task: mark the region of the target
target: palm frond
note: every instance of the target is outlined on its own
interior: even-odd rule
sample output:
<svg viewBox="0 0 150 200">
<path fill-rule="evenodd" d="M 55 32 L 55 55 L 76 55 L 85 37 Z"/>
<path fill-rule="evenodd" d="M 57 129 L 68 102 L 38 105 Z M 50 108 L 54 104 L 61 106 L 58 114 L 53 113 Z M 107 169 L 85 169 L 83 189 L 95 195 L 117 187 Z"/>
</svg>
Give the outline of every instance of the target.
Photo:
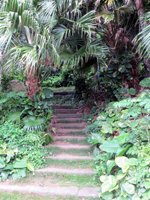
<svg viewBox="0 0 150 200">
<path fill-rule="evenodd" d="M 11 67 L 13 62 L 13 65 L 18 65 L 18 63 L 20 63 L 24 66 L 25 66 L 26 71 L 30 71 L 34 72 L 36 69 L 39 59 L 39 57 L 37 51 L 36 46 L 32 46 L 23 44 L 21 46 L 20 44 L 17 46 L 15 46 L 10 49 L 7 55 L 6 59 L 9 58 L 7 62 L 5 64 L 5 69 L 7 70 Z"/>
<path fill-rule="evenodd" d="M 64 66 L 68 66 L 73 67 L 81 65 L 85 62 L 87 62 L 89 58 L 97 58 L 97 61 L 103 63 L 103 61 L 106 57 L 107 56 L 109 51 L 107 47 L 103 45 L 98 42 L 94 41 L 95 42 L 88 43 L 80 48 L 79 50 L 74 53 L 73 53 L 68 50 L 63 51 L 61 55 L 61 60 L 62 58 L 63 64 Z"/>
<path fill-rule="evenodd" d="M 136 44 L 137 42 L 138 51 L 141 56 L 142 57 L 146 58 L 150 58 L 150 23 L 149 25 L 150 19 L 150 12 L 148 12 L 145 17 L 145 19 L 147 23 L 147 24 L 143 29 L 137 36 L 135 39 Z"/>
<path fill-rule="evenodd" d="M 45 20 L 49 20 L 52 16 L 56 14 L 57 8 L 56 1 L 54 0 L 47 0 L 40 2 L 39 7 L 40 9 L 39 14 L 41 18 L 42 16 Z"/>
</svg>

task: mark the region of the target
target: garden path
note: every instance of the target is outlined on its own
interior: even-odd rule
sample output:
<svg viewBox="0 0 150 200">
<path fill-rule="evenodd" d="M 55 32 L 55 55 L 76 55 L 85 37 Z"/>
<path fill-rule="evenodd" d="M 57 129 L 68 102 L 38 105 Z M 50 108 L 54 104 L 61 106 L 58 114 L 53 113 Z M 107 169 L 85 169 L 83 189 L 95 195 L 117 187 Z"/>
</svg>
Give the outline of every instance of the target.
<svg viewBox="0 0 150 200">
<path fill-rule="evenodd" d="M 55 130 L 54 139 L 54 143 L 47 146 L 46 147 L 49 153 L 47 157 L 47 167 L 37 170 L 35 176 L 30 176 L 22 180 L 4 184 L 0 184 L 0 190 L 7 192 L 11 192 L 24 193 L 26 194 L 31 193 L 37 195 L 43 195 L 43 199 L 49 197 L 50 200 L 57 198 L 60 200 L 64 199 L 69 200 L 88 200 L 86 199 L 94 200 L 98 199 L 99 188 L 95 180 L 95 175 L 93 169 L 93 159 L 91 153 L 91 148 L 87 141 L 86 128 L 86 124 L 83 118 L 82 114 L 79 109 L 71 105 L 54 105 L 54 114 L 52 122 L 53 127 Z"/>
</svg>

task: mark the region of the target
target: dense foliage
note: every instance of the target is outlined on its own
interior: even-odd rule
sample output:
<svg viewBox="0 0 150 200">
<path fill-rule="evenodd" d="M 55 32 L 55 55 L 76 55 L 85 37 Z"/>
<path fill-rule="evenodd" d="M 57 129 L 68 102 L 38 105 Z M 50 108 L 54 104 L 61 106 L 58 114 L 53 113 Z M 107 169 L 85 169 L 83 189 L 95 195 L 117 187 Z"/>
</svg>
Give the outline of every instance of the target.
<svg viewBox="0 0 150 200">
<path fill-rule="evenodd" d="M 26 176 L 28 171 L 34 172 L 35 168 L 37 168 L 43 165 L 45 152 L 42 146 L 44 142 L 44 138 L 42 133 L 34 132 L 27 132 L 19 127 L 13 123 L 9 121 L 7 121 L 2 125 L 0 125 L 0 180 L 4 180 L 11 177 L 15 179 L 21 178 Z"/>
<path fill-rule="evenodd" d="M 150 119 L 149 115 L 150 113 L 150 107 L 149 103 L 150 99 L 150 90 L 146 90 L 134 98 L 127 98 L 123 100 L 117 102 L 113 102 L 108 105 L 104 111 L 100 112 L 97 119 L 93 124 L 89 126 L 89 130 L 92 134 L 89 140 L 95 147 L 94 151 L 95 155 L 96 170 L 100 178 L 101 191 L 100 195 L 101 199 L 120 199 L 125 200 L 134 199 L 138 200 L 139 199 L 148 200 L 150 193 L 150 178 L 149 174 L 150 160 L 150 133 L 149 129 Z"/>
<path fill-rule="evenodd" d="M 15 122 L 20 125 L 26 129 L 39 130 L 43 131 L 46 130 L 46 125 L 50 119 L 52 114 L 50 107 L 50 106 L 47 101 L 48 99 L 52 97 L 52 92 L 43 88 L 43 92 L 41 92 L 40 96 L 36 97 L 35 101 L 31 101 L 31 100 L 27 98 L 26 94 L 23 92 L 18 92 L 20 93 L 13 92 L 1 93 L 0 102 L 0 111 L 1 109 L 0 116 L 0 123 L 4 123 L 6 120 L 10 121 Z"/>
<path fill-rule="evenodd" d="M 86 101 L 91 110 L 93 105 L 96 105 L 95 111 L 96 115 L 100 109 L 103 108 L 95 122 L 89 128 L 92 135 L 89 140 L 95 146 L 96 164 L 96 168 L 100 178 L 101 192 L 101 199 L 136 200 L 140 199 L 147 200 L 150 195 L 150 178 L 148 172 L 150 163 L 149 152 L 150 154 L 149 119 L 150 108 L 149 105 L 149 78 L 143 80 L 140 87 L 139 83 L 144 77 L 149 75 L 150 37 L 149 13 L 150 3 L 145 0 L 130 0 L 126 1 L 106 0 L 81 1 L 71 0 L 2 0 L 0 3 L 0 88 L 3 92 L 0 93 L 0 179 L 3 180 L 11 177 L 15 179 L 20 177 L 24 177 L 28 171 L 34 171 L 34 168 L 38 167 L 44 162 L 43 155 L 42 145 L 49 143 L 52 139 L 46 132 L 52 115 L 51 100 L 53 94 L 50 87 L 70 86 L 75 85 L 76 91 L 75 97 L 85 103 Z M 21 93 L 8 92 L 9 81 L 14 79 L 20 80 L 25 83 L 27 90 L 27 94 Z M 119 101 L 110 103 L 104 110 L 103 106 L 112 101 Z M 146 86 L 145 91 L 141 92 L 141 87 Z"/>
<path fill-rule="evenodd" d="M 37 97 L 37 100 L 33 101 L 27 98 L 27 96 L 22 92 L 18 93 L 14 92 L 9 92 L 5 93 L 1 93 L 0 100 L 0 179 L 4 180 L 11 177 L 14 179 L 20 178 L 26 176 L 28 171 L 34 172 L 34 169 L 38 168 L 43 165 L 45 160 L 44 156 L 46 152 L 43 149 L 43 145 L 47 144 L 52 141 L 51 136 L 44 133 L 44 129 L 46 131 L 48 127 L 52 114 L 51 110 L 48 104 L 48 102 L 40 100 L 40 97 Z M 42 93 L 43 98 L 46 99 L 46 93 Z"/>
</svg>

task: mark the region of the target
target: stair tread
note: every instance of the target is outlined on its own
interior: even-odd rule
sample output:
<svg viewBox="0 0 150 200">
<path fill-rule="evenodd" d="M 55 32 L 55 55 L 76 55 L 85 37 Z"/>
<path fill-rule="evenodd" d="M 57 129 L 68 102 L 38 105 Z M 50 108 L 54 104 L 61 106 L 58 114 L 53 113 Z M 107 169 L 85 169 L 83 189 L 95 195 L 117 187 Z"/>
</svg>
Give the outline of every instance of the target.
<svg viewBox="0 0 150 200">
<path fill-rule="evenodd" d="M 70 139 L 81 140 L 85 140 L 88 138 L 85 136 L 80 136 L 66 135 L 68 136 L 63 135 L 61 136 L 54 136 L 54 139 L 58 140 L 56 139 L 60 140 L 63 139 L 61 140 L 65 139 L 63 140 L 67 139 L 69 140 Z"/>
<path fill-rule="evenodd" d="M 50 158 L 60 160 L 93 160 L 92 156 L 87 156 L 73 155 L 62 153 L 56 155 L 50 156 L 47 157 Z"/>
<path fill-rule="evenodd" d="M 98 197 L 99 192 L 100 192 L 98 187 L 84 187 L 80 188 L 76 186 L 69 186 L 65 187 L 54 185 L 49 186 L 51 187 L 43 186 L 45 187 L 41 186 L 28 185 L 19 186 L 21 185 L 14 185 L 6 184 L 2 183 L 1 185 L 0 183 L 0 191 L 11 192 L 19 192 L 28 194 L 31 193 L 42 195 L 50 195 L 63 196 L 67 196 L 84 197 Z"/>
<path fill-rule="evenodd" d="M 72 114 L 68 113 L 66 114 L 55 114 L 55 117 L 58 118 L 82 118 L 82 114 L 78 113 L 76 114 Z"/>
<path fill-rule="evenodd" d="M 90 149 L 90 146 L 88 145 L 74 144 L 62 142 L 58 141 L 60 142 L 56 142 L 50 145 L 47 145 L 47 147 L 56 147 L 64 149 Z"/>
<path fill-rule="evenodd" d="M 36 171 L 36 172 L 47 173 L 56 173 L 67 174 L 71 174 L 86 175 L 91 175 L 96 173 L 91 169 L 90 168 L 78 169 L 71 169 L 56 167 L 45 167 L 47 168 L 43 168 Z"/>
<path fill-rule="evenodd" d="M 81 123 L 78 122 L 66 124 L 67 123 L 59 123 L 59 121 L 56 125 L 59 127 L 61 127 L 61 126 L 65 128 L 66 127 L 76 126 L 75 127 L 75 128 L 78 127 L 85 127 L 85 122 L 81 122 Z"/>
</svg>

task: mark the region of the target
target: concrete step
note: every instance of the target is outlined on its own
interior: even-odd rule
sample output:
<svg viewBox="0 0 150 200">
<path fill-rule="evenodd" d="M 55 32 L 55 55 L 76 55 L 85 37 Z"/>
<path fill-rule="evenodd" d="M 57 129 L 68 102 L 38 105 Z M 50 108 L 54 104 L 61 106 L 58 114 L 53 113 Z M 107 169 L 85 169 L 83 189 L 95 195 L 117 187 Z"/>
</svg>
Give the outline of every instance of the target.
<svg viewBox="0 0 150 200">
<path fill-rule="evenodd" d="M 54 138 L 57 142 L 57 140 L 63 140 L 61 141 L 66 140 L 87 140 L 87 137 L 83 136 L 77 136 L 70 135 L 66 136 L 54 136 Z"/>
<path fill-rule="evenodd" d="M 57 128 L 56 131 L 56 135 L 74 135 L 72 134 L 76 135 L 79 134 L 77 135 L 81 135 L 85 134 L 85 129 L 75 129 L 61 128 Z"/>
<path fill-rule="evenodd" d="M 80 156 L 92 156 L 93 154 L 92 148 L 88 149 L 71 149 L 67 150 L 69 149 L 64 149 L 57 147 L 54 146 L 50 147 L 52 146 L 47 146 L 47 150 L 49 154 L 47 154 L 52 156 L 53 154 L 54 156 L 62 153 L 71 155 Z"/>
<path fill-rule="evenodd" d="M 69 149 L 67 150 L 72 149 L 89 149 L 92 148 L 88 145 L 82 144 L 83 145 L 79 144 L 72 144 L 68 142 L 69 143 L 65 142 L 55 142 L 55 143 L 45 146 L 48 147 L 54 147 L 64 149 Z"/>
<path fill-rule="evenodd" d="M 57 109 L 55 107 L 54 112 L 56 114 L 72 114 L 81 113 L 81 110 L 79 109 L 72 109 L 74 108 L 70 109 L 61 109 L 63 108 L 59 109 L 61 108 Z"/>
<path fill-rule="evenodd" d="M 83 175 L 90 175 L 88 176 L 93 175 L 96 173 L 91 169 L 69 169 L 57 167 L 45 167 L 47 168 L 43 168 L 36 171 L 36 173 L 47 173 L 45 174 L 52 173 L 66 174 Z"/>
<path fill-rule="evenodd" d="M 83 136 L 54 136 L 53 139 L 54 137 L 54 141 L 58 142 L 62 142 L 74 144 L 88 144 L 87 139 L 87 137 Z"/>
<path fill-rule="evenodd" d="M 55 129 L 56 128 L 60 128 L 73 129 L 84 129 L 86 127 L 86 123 L 82 122 L 80 123 L 58 123 L 54 124 Z"/>
<path fill-rule="evenodd" d="M 80 188 L 76 186 L 72 186 L 62 187 L 64 186 L 51 185 L 50 187 L 42 186 L 35 186 L 31 184 L 32 185 L 26 184 L 28 185 L 12 185 L 1 183 L 0 186 L 0 191 L 3 192 L 14 192 L 27 194 L 31 194 L 46 195 L 51 195 L 48 197 L 56 196 L 60 196 L 60 200 L 62 196 L 74 197 L 84 198 L 82 197 L 89 198 L 98 198 L 99 192 L 100 192 L 98 187 L 84 187 Z"/>
<path fill-rule="evenodd" d="M 54 110 L 55 109 L 78 109 L 76 106 L 64 104 L 60 105 L 61 104 L 56 104 L 52 106 Z"/>
<path fill-rule="evenodd" d="M 82 118 L 81 117 L 77 118 L 66 117 L 65 119 L 63 118 L 58 118 L 58 116 L 55 116 L 55 118 L 58 124 L 59 123 L 82 123 L 86 121 Z"/>
<path fill-rule="evenodd" d="M 90 156 L 85 156 L 73 155 L 60 153 L 60 154 L 52 156 L 50 156 L 46 157 L 52 159 L 57 160 L 92 160 L 94 159 Z"/>
<path fill-rule="evenodd" d="M 73 114 L 67 113 L 69 114 L 55 114 L 55 118 L 63 119 L 68 118 L 66 119 L 71 118 L 78 118 L 76 119 L 81 118 L 82 118 L 83 115 L 81 113 Z"/>
</svg>

